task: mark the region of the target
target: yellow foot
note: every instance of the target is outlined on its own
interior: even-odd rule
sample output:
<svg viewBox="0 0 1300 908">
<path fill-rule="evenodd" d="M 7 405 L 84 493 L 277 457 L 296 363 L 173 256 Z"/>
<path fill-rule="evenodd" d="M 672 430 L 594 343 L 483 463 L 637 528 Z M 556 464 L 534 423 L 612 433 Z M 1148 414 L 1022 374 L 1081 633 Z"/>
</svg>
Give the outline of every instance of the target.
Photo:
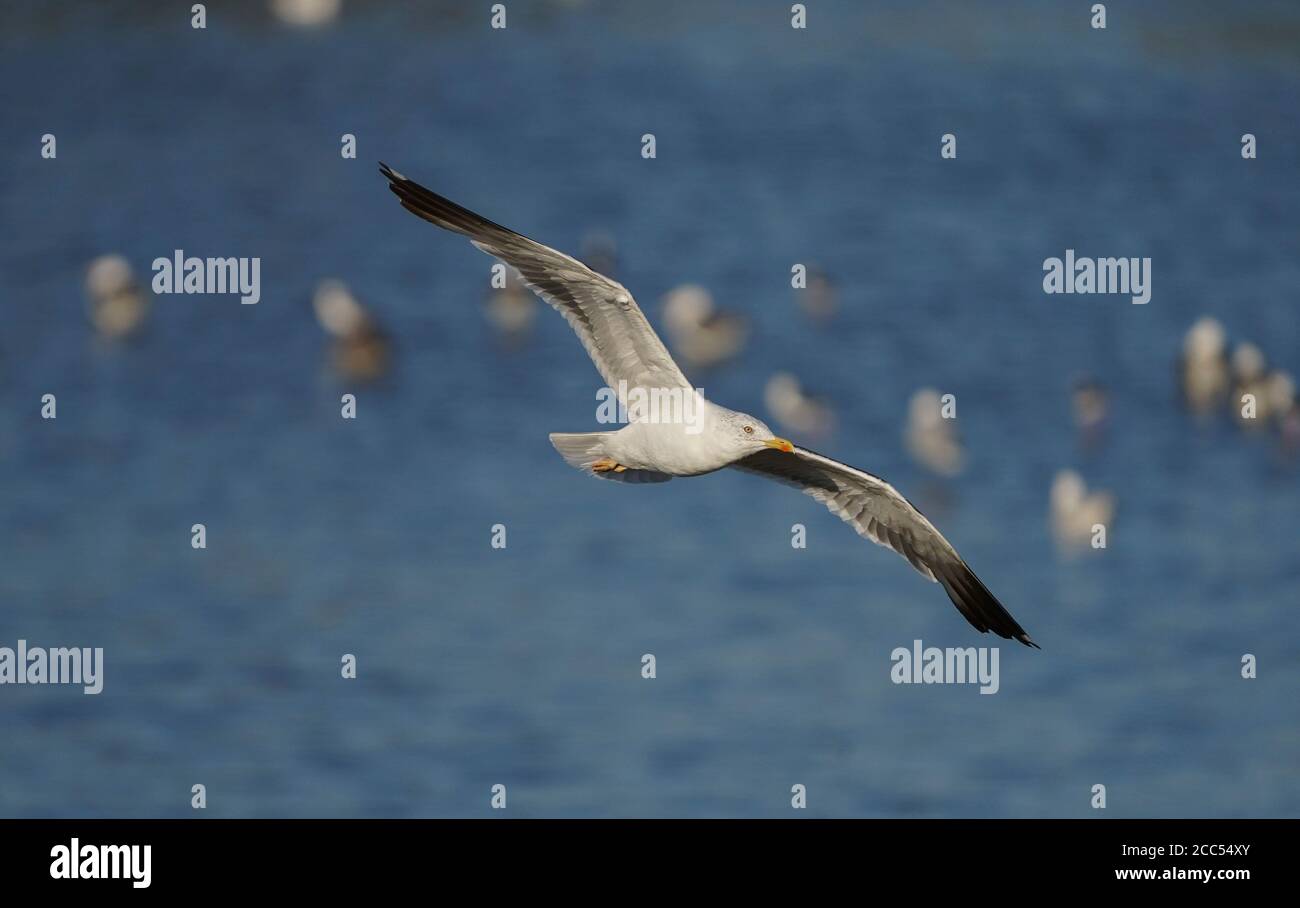
<svg viewBox="0 0 1300 908">
<path fill-rule="evenodd" d="M 605 457 L 591 465 L 591 469 L 595 472 L 600 473 L 613 471 L 619 473 L 625 472 L 627 467 L 619 464 L 609 457 Z"/>
</svg>

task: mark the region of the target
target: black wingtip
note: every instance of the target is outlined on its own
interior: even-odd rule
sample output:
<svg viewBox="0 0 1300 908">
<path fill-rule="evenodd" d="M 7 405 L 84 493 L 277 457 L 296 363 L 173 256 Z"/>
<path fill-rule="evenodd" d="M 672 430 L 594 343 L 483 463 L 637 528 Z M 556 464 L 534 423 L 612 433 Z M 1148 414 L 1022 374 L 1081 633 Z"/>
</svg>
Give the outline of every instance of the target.
<svg viewBox="0 0 1300 908">
<path fill-rule="evenodd" d="M 380 171 L 389 181 L 389 189 L 395 194 L 406 209 L 419 217 L 440 227 L 466 236 L 475 241 L 495 240 L 500 241 L 520 235 L 430 190 L 419 183 L 394 170 L 385 163 L 380 162 Z"/>
<path fill-rule="evenodd" d="M 990 630 L 1002 638 L 1015 640 L 1028 647 L 1041 649 L 964 562 L 957 560 L 936 574 L 950 598 L 970 624 L 982 633 Z"/>
</svg>

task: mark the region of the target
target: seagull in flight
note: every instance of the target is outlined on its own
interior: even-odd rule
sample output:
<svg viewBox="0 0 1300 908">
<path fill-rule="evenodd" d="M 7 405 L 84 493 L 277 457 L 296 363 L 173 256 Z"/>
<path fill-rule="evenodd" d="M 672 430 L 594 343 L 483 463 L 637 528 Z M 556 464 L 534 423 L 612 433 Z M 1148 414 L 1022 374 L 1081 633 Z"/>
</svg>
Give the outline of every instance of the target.
<svg viewBox="0 0 1300 908">
<path fill-rule="evenodd" d="M 790 485 L 822 503 L 862 536 L 901 555 L 922 575 L 940 585 L 973 628 L 1039 648 L 936 528 L 894 488 L 880 478 L 777 437 L 759 418 L 700 399 L 700 411 L 690 425 L 681 420 L 666 422 L 636 420 L 615 431 L 550 434 L 549 439 L 567 463 L 591 475 L 620 482 L 646 483 L 707 474 L 728 467 Z M 563 315 L 573 328 L 609 388 L 616 389 L 622 402 L 632 389 L 696 394 L 626 288 L 569 256 L 493 222 L 433 192 L 381 163 L 380 170 L 405 209 L 439 227 L 467 237 L 474 246 L 512 267 L 528 287 Z"/>
</svg>

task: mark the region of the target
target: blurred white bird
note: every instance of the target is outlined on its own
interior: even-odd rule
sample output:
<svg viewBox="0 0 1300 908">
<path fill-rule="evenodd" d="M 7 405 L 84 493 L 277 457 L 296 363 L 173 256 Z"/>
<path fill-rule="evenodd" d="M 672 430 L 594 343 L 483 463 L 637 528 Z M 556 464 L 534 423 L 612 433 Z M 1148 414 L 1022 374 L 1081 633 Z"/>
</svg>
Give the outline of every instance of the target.
<svg viewBox="0 0 1300 908">
<path fill-rule="evenodd" d="M 93 260 L 87 269 L 86 288 L 89 303 L 88 312 L 90 320 L 100 336 L 114 340 L 124 338 L 138 330 L 147 315 L 151 299 L 137 283 L 130 265 L 121 255 L 111 254 L 101 256 Z"/>
<path fill-rule="evenodd" d="M 531 330 L 535 322 L 539 305 L 536 296 L 530 292 L 513 269 L 507 269 L 504 288 L 492 288 L 485 301 L 485 313 L 488 320 L 501 338 L 513 344 L 522 341 Z"/>
<path fill-rule="evenodd" d="M 955 419 L 944 418 L 942 414 L 942 399 L 937 391 L 928 388 L 919 390 L 910 397 L 904 440 L 907 449 L 917 463 L 941 476 L 950 478 L 960 473 L 964 463 L 964 453 L 956 430 Z"/>
<path fill-rule="evenodd" d="M 815 437 L 826 437 L 834 427 L 834 414 L 828 403 L 822 399 L 805 394 L 796 376 L 786 372 L 779 372 L 770 377 L 764 388 L 764 401 L 767 408 L 782 427 L 790 431 Z"/>
<path fill-rule="evenodd" d="M 1115 511 L 1114 496 L 1108 492 L 1089 493 L 1081 476 L 1073 470 L 1063 469 L 1055 475 L 1050 492 L 1050 521 L 1054 537 L 1059 548 L 1065 552 L 1072 552 L 1089 547 L 1094 534 L 1094 527 L 1099 524 L 1106 527 L 1107 533 Z"/>
<path fill-rule="evenodd" d="M 817 322 L 829 321 L 835 314 L 838 308 L 838 290 L 832 278 L 825 272 L 820 269 L 811 269 L 807 277 L 806 288 L 794 290 L 797 302 L 809 318 Z"/>
<path fill-rule="evenodd" d="M 1263 428 L 1269 421 L 1269 399 L 1265 356 L 1258 347 L 1248 342 L 1241 342 L 1234 348 L 1231 361 L 1233 384 L 1229 404 L 1230 410 L 1240 428 L 1253 429 Z M 1247 416 L 1247 405 L 1245 394 L 1254 397 L 1254 416 Z"/>
<path fill-rule="evenodd" d="M 1109 394 L 1101 384 L 1090 378 L 1085 377 L 1077 380 L 1073 386 L 1071 396 L 1072 414 L 1081 445 L 1085 449 L 1093 448 L 1102 440 L 1109 417 Z"/>
<path fill-rule="evenodd" d="M 1279 449 L 1283 458 L 1289 461 L 1300 455 L 1300 405 L 1293 403 L 1289 409 L 1279 415 L 1278 419 L 1279 441 Z"/>
<path fill-rule="evenodd" d="M 745 345 L 748 335 L 748 323 L 742 316 L 716 309 L 710 292 L 697 285 L 685 284 L 674 289 L 665 296 L 663 310 L 665 329 L 675 352 L 692 367 L 703 369 L 718 365 L 738 355 Z"/>
<path fill-rule="evenodd" d="M 618 268 L 617 243 L 613 235 L 605 230 L 592 230 L 585 234 L 581 242 L 580 260 L 591 269 L 616 280 Z"/>
<path fill-rule="evenodd" d="M 1214 318 L 1203 316 L 1194 323 L 1185 337 L 1180 365 L 1182 393 L 1187 406 L 1198 414 L 1208 414 L 1219 406 L 1227 393 L 1229 385 L 1228 365 L 1226 355 L 1226 334 L 1221 324 Z"/>
<path fill-rule="evenodd" d="M 339 374 L 349 379 L 370 380 L 377 378 L 387 371 L 391 357 L 390 341 L 370 313 L 359 302 L 345 283 L 330 278 L 319 283 L 313 297 L 313 307 L 319 323 L 335 340 L 332 351 L 332 365 Z"/>
<path fill-rule="evenodd" d="M 270 7 L 272 14 L 283 23 L 299 27 L 316 27 L 329 23 L 338 17 L 342 6 L 342 0 L 271 0 Z"/>
<path fill-rule="evenodd" d="M 1105 423 L 1108 417 L 1109 399 L 1106 389 L 1097 382 L 1089 378 L 1081 378 L 1075 382 L 1072 393 L 1072 406 L 1075 424 L 1080 431 L 1088 432 L 1095 430 Z"/>
<path fill-rule="evenodd" d="M 1273 370 L 1266 375 L 1264 390 L 1270 420 L 1280 423 L 1281 419 L 1293 409 L 1296 401 L 1296 390 L 1295 381 L 1291 374 L 1283 370 Z"/>
</svg>

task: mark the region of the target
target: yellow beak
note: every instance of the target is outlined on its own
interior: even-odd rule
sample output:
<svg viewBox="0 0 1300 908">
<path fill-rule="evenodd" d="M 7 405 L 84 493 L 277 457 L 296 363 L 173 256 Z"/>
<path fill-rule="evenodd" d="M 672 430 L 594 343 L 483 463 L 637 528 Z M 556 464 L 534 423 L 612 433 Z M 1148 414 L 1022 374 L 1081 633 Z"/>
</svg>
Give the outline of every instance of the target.
<svg viewBox="0 0 1300 908">
<path fill-rule="evenodd" d="M 775 437 L 764 442 L 765 446 L 787 453 L 791 453 L 795 450 L 793 444 L 788 440 L 783 438 Z"/>
</svg>

